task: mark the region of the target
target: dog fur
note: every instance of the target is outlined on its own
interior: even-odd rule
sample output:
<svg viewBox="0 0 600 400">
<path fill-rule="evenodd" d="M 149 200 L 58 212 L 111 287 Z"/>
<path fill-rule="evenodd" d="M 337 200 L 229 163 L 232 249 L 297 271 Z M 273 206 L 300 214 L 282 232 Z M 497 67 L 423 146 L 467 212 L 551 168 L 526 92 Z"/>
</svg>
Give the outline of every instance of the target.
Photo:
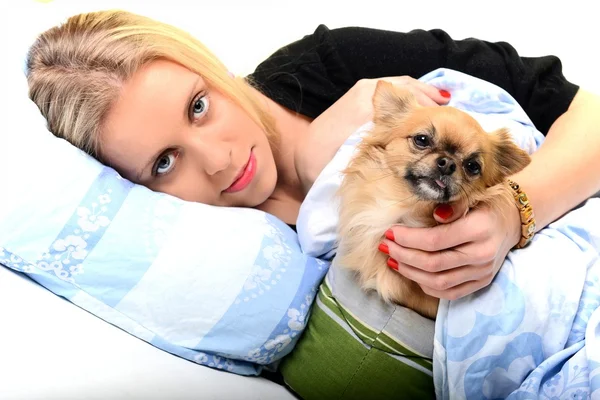
<svg viewBox="0 0 600 400">
<path fill-rule="evenodd" d="M 440 300 L 424 293 L 420 286 L 387 266 L 388 256 L 378 250 L 385 233 L 392 225 L 399 224 L 414 227 L 431 227 L 437 224 L 433 216 L 434 208 L 441 203 L 467 202 L 468 210 L 484 203 L 492 207 L 500 207 L 503 202 L 515 202 L 505 179 L 530 163 L 530 156 L 515 144 L 506 128 L 487 133 L 469 114 L 449 106 L 422 107 L 409 91 L 380 80 L 373 95 L 374 127 L 360 144 L 355 155 L 343 173 L 344 177 L 338 192 L 340 203 L 340 215 L 338 229 L 338 250 L 334 263 L 355 271 L 363 288 L 376 290 L 384 300 L 405 306 L 434 320 Z"/>
</svg>

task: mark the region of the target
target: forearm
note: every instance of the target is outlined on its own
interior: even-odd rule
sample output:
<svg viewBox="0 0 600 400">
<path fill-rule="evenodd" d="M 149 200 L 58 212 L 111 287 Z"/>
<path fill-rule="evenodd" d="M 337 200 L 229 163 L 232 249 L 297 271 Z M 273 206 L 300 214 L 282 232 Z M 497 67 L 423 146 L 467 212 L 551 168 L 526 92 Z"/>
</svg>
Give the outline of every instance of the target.
<svg viewBox="0 0 600 400">
<path fill-rule="evenodd" d="M 514 176 L 514 180 L 519 183 L 530 199 L 536 216 L 536 229 L 540 230 L 592 195 L 600 190 L 600 97 L 580 89 L 567 112 L 557 119 L 548 132 L 545 142 L 533 156 L 531 164 L 522 171 Z"/>
</svg>

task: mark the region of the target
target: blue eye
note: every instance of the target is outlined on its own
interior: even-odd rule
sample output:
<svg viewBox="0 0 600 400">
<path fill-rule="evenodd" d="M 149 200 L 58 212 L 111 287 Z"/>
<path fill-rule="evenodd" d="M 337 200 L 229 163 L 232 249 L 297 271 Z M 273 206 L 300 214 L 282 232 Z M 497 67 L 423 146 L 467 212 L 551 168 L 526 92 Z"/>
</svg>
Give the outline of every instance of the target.
<svg viewBox="0 0 600 400">
<path fill-rule="evenodd" d="M 174 168 L 176 159 L 177 159 L 179 152 L 171 152 L 161 155 L 157 160 L 155 167 L 155 175 L 159 176 L 164 175 L 170 172 Z"/>
<path fill-rule="evenodd" d="M 191 106 L 190 114 L 190 118 L 194 121 L 200 118 L 208 112 L 209 106 L 209 101 L 207 95 L 201 94 L 195 98 Z"/>
</svg>

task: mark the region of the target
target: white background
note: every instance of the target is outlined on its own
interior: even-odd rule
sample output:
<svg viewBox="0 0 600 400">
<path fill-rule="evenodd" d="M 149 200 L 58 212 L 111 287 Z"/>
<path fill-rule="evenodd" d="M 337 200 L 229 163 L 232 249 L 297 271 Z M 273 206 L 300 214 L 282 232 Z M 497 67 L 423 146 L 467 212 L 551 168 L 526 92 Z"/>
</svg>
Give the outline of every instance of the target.
<svg viewBox="0 0 600 400">
<path fill-rule="evenodd" d="M 359 2 L 322 0 L 222 2 L 214 0 L 175 1 L 171 0 L 137 1 L 78 1 L 56 0 L 45 5 L 31 0 L 4 0 L 0 6 L 0 35 L 1 63 L 16 62 L 7 58 L 12 49 L 24 54 L 26 46 L 37 32 L 59 22 L 72 13 L 97 9 L 119 7 L 141 12 L 190 30 L 209 46 L 236 74 L 250 73 L 256 65 L 279 47 L 310 33 L 322 22 L 331 28 L 354 25 L 401 31 L 443 28 L 456 39 L 474 37 L 492 41 L 507 41 L 515 46 L 523 56 L 557 55 L 562 59 L 566 78 L 600 95 L 599 63 L 600 35 L 597 31 L 598 14 L 592 11 L 593 2 L 577 1 L 434 1 L 368 0 Z M 199 367 L 155 349 L 5 270 L 0 268 L 0 399 L 66 398 L 157 398 L 284 398 L 285 394 L 268 385 Z M 6 95 L 0 95 L 0 113 L 14 112 Z M 0 132 L 0 136 L 13 135 L 19 132 Z M 11 166 L 3 165 L 4 173 Z"/>
<path fill-rule="evenodd" d="M 316 0 L 282 1 L 271 0 L 237 1 L 198 0 L 190 1 L 166 0 L 139 1 L 115 0 L 78 1 L 74 0 L 54 0 L 48 4 L 36 6 L 39 12 L 28 13 L 27 21 L 2 21 L 10 27 L 11 22 L 46 28 L 73 13 L 97 9 L 122 8 L 145 13 L 191 31 L 222 59 L 235 72 L 241 74 L 249 73 L 261 61 L 278 48 L 313 31 L 321 23 L 331 28 L 354 25 L 401 31 L 440 28 L 445 30 L 455 39 L 474 37 L 491 41 L 506 41 L 512 44 L 522 56 L 557 55 L 563 60 L 565 76 L 572 81 L 600 94 L 600 80 L 597 73 L 600 59 L 600 36 L 595 2 L 580 0 L 561 1 L 517 0 L 484 1 L 464 0 L 438 0 L 416 1 L 391 0 L 339 1 Z M 22 8 L 35 2 L 31 0 L 3 1 L 1 8 Z M 9 17 L 11 12 L 2 12 L 3 18 Z"/>
</svg>

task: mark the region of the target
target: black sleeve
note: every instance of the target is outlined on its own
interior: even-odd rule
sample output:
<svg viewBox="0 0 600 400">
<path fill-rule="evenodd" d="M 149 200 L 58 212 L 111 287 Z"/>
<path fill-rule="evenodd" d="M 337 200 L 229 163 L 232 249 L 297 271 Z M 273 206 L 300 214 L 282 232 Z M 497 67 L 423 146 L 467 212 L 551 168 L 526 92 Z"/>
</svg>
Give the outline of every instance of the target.
<svg viewBox="0 0 600 400">
<path fill-rule="evenodd" d="M 579 87 L 567 81 L 563 75 L 561 61 L 555 56 L 529 58 L 520 56 L 512 46 L 504 42 L 492 43 L 476 39 L 454 40 L 442 30 L 416 30 L 406 33 L 354 27 L 329 30 L 326 26 L 320 25 L 314 33 L 279 50 L 258 66 L 250 78 L 267 96 L 288 108 L 314 118 L 330 106 L 359 80 L 365 78 L 407 75 L 418 78 L 433 70 L 443 67 L 457 70 L 493 83 L 507 90 L 522 106 L 539 130 L 545 134 L 556 119 L 567 110 Z"/>
</svg>

